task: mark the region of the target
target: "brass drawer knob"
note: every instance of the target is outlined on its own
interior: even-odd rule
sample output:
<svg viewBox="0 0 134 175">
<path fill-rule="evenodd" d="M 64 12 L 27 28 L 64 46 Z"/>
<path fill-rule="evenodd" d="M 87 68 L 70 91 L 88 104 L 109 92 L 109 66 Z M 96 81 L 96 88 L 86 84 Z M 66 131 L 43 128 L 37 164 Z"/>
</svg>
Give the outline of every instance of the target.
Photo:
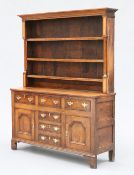
<svg viewBox="0 0 134 175">
<path fill-rule="evenodd" d="M 33 97 L 28 97 L 28 101 L 31 102 L 33 101 Z"/>
<path fill-rule="evenodd" d="M 42 139 L 40 140 L 44 140 L 43 141 L 47 138 L 44 136 L 39 137 Z"/>
<path fill-rule="evenodd" d="M 42 124 L 40 125 L 41 129 L 45 129 L 46 127 L 46 125 Z"/>
<path fill-rule="evenodd" d="M 21 99 L 21 96 L 17 96 L 16 99 L 19 100 Z"/>
<path fill-rule="evenodd" d="M 53 115 L 53 117 L 56 121 L 60 116 L 58 115 Z"/>
<path fill-rule="evenodd" d="M 60 130 L 60 128 L 56 126 L 55 127 L 54 125 L 53 130 L 56 131 Z"/>
<path fill-rule="evenodd" d="M 59 103 L 59 101 L 57 100 L 53 100 L 53 102 L 55 105 Z"/>
<path fill-rule="evenodd" d="M 73 104 L 73 102 L 69 101 L 66 103 L 70 106 L 74 105 Z"/>
<path fill-rule="evenodd" d="M 53 138 L 54 143 L 58 143 L 59 141 L 59 139 Z"/>
<path fill-rule="evenodd" d="M 46 101 L 46 99 L 42 98 L 41 97 L 41 101 L 40 99 L 41 103 L 45 103 Z"/>
<path fill-rule="evenodd" d="M 85 109 L 88 105 L 88 104 L 84 102 L 83 104 L 82 102 L 82 105 Z"/>
<path fill-rule="evenodd" d="M 103 78 L 107 78 L 108 77 L 105 73 L 103 76 Z"/>
<path fill-rule="evenodd" d="M 41 113 L 40 115 L 43 119 L 44 117 L 45 119 L 46 115 L 45 113 Z"/>
</svg>

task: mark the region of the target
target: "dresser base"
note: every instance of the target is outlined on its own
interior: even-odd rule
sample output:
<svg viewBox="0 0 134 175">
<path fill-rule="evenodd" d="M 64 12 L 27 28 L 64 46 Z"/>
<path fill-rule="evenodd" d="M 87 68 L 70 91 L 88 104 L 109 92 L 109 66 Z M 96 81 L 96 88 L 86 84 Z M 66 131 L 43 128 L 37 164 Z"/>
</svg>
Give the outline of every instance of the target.
<svg viewBox="0 0 134 175">
<path fill-rule="evenodd" d="M 66 152 L 78 155 L 85 156 L 91 168 L 97 168 L 97 155 L 105 152 L 109 152 L 109 161 L 113 161 L 115 155 L 114 126 L 115 121 L 114 118 L 114 98 L 115 94 L 91 93 L 86 91 L 60 90 L 48 89 L 25 88 L 19 89 L 12 90 L 12 137 L 11 146 L 12 150 L 17 150 L 17 143 L 21 142 L 37 146 L 44 148 L 62 152 Z"/>
</svg>

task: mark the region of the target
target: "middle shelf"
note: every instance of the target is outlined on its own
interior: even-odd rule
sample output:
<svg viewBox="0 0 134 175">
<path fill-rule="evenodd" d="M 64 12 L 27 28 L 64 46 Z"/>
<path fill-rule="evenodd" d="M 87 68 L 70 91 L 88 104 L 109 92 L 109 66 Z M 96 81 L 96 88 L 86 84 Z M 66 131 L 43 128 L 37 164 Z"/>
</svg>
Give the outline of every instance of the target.
<svg viewBox="0 0 134 175">
<path fill-rule="evenodd" d="M 102 63 L 105 61 L 102 59 L 78 59 L 76 58 L 72 59 L 74 58 L 69 59 L 65 58 L 67 59 L 57 58 L 27 58 L 27 61 L 32 61 L 39 62 L 37 61 L 48 62 L 82 62 L 97 63 Z"/>
<path fill-rule="evenodd" d="M 66 38 L 68 37 L 64 38 L 28 38 L 25 40 L 30 41 L 73 41 L 82 40 L 80 41 L 85 40 L 102 40 L 106 38 L 106 36 L 99 36 L 97 37 L 70 37 Z"/>
<path fill-rule="evenodd" d="M 27 44 L 27 49 L 26 54 L 27 58 L 47 58 L 60 59 L 58 58 L 65 59 L 85 59 L 89 60 L 93 59 L 97 60 L 98 59 L 102 59 L 103 57 L 103 53 L 104 47 L 103 49 L 103 44 L 102 40 L 90 40 L 82 41 L 78 41 L 74 40 L 76 41 L 70 41 L 48 42 L 33 42 L 29 41 Z"/>
</svg>

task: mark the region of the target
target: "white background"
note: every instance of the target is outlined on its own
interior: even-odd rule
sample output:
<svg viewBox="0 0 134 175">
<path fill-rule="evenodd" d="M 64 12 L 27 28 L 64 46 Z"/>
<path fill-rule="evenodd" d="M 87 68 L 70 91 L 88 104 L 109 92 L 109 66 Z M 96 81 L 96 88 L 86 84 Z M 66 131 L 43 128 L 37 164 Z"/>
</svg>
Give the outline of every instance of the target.
<svg viewBox="0 0 134 175">
<path fill-rule="evenodd" d="M 76 175 L 87 174 L 108 175 L 125 174 L 129 175 L 134 174 L 134 159 L 133 161 L 134 153 L 134 105 L 133 101 L 134 97 L 134 38 L 134 4 L 133 0 L 59 0 L 31 0 L 27 1 L 23 0 L 0 0 L 0 88 L 0 161 L 0 175 L 14 174 L 15 175 L 30 174 L 28 175 L 43 174 L 57 175 L 78 174 Z M 120 9 L 116 12 L 115 35 L 115 90 L 117 94 L 116 97 L 116 160 L 114 163 L 108 162 L 108 158 L 107 154 L 98 155 L 98 169 L 96 170 L 90 169 L 85 159 L 77 156 L 49 151 L 24 144 L 18 144 L 18 150 L 13 152 L 10 148 L 11 132 L 11 106 L 10 87 L 18 87 L 22 86 L 23 60 L 23 41 L 21 37 L 21 19 L 16 15 L 18 14 L 57 11 L 81 9 L 99 8 L 102 7 L 110 7 Z"/>
</svg>

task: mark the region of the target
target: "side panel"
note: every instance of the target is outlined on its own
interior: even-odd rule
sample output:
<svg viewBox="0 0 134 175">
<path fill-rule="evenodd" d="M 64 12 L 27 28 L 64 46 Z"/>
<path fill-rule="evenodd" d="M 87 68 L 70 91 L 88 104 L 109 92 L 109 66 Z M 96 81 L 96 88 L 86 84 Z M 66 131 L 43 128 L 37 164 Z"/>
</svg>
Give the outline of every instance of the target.
<svg viewBox="0 0 134 175">
<path fill-rule="evenodd" d="M 111 93 L 114 92 L 114 23 L 115 19 L 113 18 L 107 18 L 107 33 L 108 37 L 107 42 L 107 68 L 108 82 L 108 86 L 107 93 Z"/>
<path fill-rule="evenodd" d="M 103 72 L 103 93 L 110 93 L 114 92 L 114 19 L 115 21 L 114 17 L 110 17 L 104 16 L 103 19 L 103 35 L 106 36 L 108 36 L 104 39 L 103 50 L 103 57 L 104 61 Z"/>
<path fill-rule="evenodd" d="M 114 136 L 114 127 L 115 123 L 114 118 L 114 97 L 109 97 L 105 98 L 100 98 L 97 102 L 97 134 L 97 152 L 99 153 L 114 149 L 114 141 L 115 143 Z"/>
</svg>

